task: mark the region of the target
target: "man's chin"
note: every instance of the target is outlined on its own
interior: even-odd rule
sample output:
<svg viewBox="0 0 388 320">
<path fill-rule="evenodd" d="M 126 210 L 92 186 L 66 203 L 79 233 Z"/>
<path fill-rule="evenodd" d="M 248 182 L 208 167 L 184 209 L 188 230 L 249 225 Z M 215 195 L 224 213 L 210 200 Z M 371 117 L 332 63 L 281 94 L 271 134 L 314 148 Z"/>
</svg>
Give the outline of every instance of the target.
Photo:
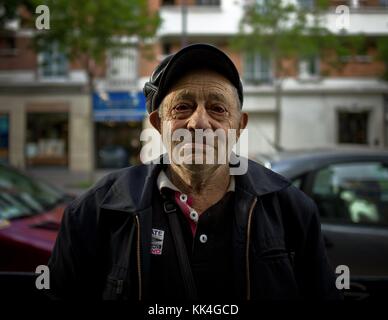
<svg viewBox="0 0 388 320">
<path fill-rule="evenodd" d="M 218 164 L 198 164 L 192 163 L 193 164 L 183 163 L 179 165 L 186 170 L 191 172 L 194 174 L 205 174 L 207 175 L 216 170 L 220 165 Z"/>
<path fill-rule="evenodd" d="M 212 166 L 217 165 L 217 159 L 214 155 L 214 153 L 210 153 L 212 156 L 207 155 L 206 152 L 198 152 L 194 153 L 188 152 L 188 153 L 180 155 L 180 156 L 177 162 L 187 166 L 195 165 L 196 166 Z"/>
</svg>

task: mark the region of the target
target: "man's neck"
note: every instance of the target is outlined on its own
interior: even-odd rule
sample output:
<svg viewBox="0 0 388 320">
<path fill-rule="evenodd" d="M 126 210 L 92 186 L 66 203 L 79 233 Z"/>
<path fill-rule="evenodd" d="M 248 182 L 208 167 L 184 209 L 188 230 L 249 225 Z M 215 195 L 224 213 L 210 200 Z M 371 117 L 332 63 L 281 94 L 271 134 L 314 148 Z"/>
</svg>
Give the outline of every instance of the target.
<svg viewBox="0 0 388 320">
<path fill-rule="evenodd" d="M 193 207 L 200 214 L 224 197 L 230 182 L 229 167 L 228 165 L 216 166 L 209 166 L 201 170 L 191 170 L 185 167 L 172 164 L 167 171 L 167 175 L 175 186 L 180 190 L 193 198 Z"/>
</svg>

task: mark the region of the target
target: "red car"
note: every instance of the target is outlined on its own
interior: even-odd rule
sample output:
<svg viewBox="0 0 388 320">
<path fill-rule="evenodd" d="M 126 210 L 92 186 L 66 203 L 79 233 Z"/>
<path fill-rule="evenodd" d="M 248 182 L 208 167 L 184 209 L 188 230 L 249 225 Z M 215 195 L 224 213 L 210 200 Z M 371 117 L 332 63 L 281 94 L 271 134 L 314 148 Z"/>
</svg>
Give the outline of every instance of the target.
<svg viewBox="0 0 388 320">
<path fill-rule="evenodd" d="M 19 272 L 35 272 L 37 265 L 47 265 L 48 260 L 52 251 L 59 228 L 64 208 L 72 198 L 58 189 L 34 178 L 30 177 L 19 171 L 9 166 L 0 164 L 0 272 L 4 273 Z"/>
</svg>

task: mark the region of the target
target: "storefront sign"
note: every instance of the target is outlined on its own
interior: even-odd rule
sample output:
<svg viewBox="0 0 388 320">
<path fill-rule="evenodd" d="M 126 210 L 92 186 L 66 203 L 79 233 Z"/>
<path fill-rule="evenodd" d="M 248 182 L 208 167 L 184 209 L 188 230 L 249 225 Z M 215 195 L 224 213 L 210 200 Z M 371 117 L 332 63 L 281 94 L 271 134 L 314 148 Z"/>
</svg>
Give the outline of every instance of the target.
<svg viewBox="0 0 388 320">
<path fill-rule="evenodd" d="M 94 121 L 99 122 L 114 121 L 114 122 L 137 121 L 142 121 L 146 114 L 145 98 L 142 92 L 131 93 L 129 92 L 109 92 L 105 93 L 93 93 L 93 99 Z"/>
</svg>

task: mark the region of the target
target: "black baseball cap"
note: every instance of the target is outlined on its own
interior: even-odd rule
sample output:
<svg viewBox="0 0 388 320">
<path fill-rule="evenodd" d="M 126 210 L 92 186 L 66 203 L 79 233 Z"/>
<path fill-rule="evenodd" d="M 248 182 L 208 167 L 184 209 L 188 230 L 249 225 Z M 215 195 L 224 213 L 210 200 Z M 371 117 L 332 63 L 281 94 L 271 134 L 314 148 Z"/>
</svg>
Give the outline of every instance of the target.
<svg viewBox="0 0 388 320">
<path fill-rule="evenodd" d="M 171 88 L 173 84 L 177 82 L 181 77 L 191 71 L 201 69 L 208 69 L 213 70 L 226 77 L 237 90 L 241 107 L 243 103 L 243 89 L 239 74 L 232 60 L 222 51 L 212 45 L 199 43 L 187 46 L 176 53 L 168 56 L 158 65 L 151 76 L 149 81 L 145 83 L 143 90 L 146 100 L 146 105 L 148 113 L 150 113 L 158 108 L 163 99 Z"/>
</svg>

